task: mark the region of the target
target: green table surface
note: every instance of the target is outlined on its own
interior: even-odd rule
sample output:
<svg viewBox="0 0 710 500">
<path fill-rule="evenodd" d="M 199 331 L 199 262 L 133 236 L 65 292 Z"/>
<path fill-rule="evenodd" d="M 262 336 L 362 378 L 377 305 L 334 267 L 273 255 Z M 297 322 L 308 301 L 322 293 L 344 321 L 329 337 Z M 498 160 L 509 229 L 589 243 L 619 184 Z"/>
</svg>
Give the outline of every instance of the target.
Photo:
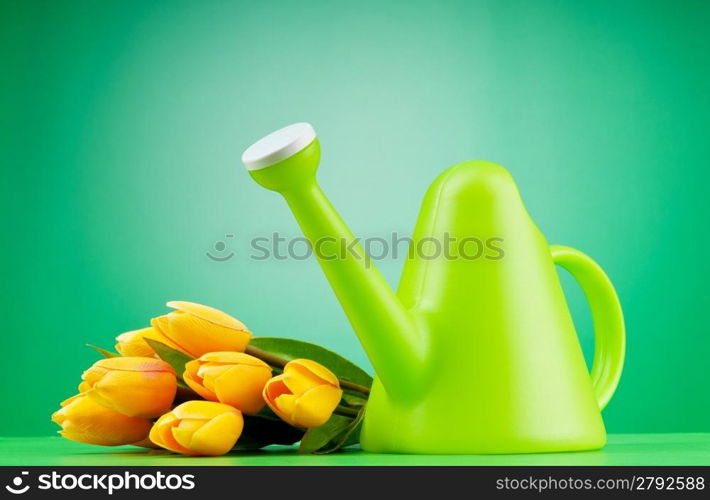
<svg viewBox="0 0 710 500">
<path fill-rule="evenodd" d="M 184 457 L 161 451 L 150 451 L 130 446 L 110 448 L 75 443 L 58 437 L 10 437 L 0 438 L 0 465 L 47 465 L 52 466 L 75 465 L 117 466 L 224 465 L 518 465 L 522 466 L 533 465 L 710 465 L 710 433 L 700 434 L 626 434 L 610 435 L 607 446 L 603 450 L 587 452 L 516 455 L 401 455 L 370 454 L 357 450 L 347 451 L 325 456 L 299 456 L 292 447 L 273 447 L 267 450 L 248 453 L 236 453 L 221 457 Z"/>
</svg>

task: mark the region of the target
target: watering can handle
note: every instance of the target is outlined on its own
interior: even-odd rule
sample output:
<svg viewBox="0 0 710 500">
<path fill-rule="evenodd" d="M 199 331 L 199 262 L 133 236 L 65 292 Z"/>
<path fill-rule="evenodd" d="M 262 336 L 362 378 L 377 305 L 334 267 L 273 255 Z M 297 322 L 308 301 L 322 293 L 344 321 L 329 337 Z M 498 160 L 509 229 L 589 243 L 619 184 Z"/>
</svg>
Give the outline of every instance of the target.
<svg viewBox="0 0 710 500">
<path fill-rule="evenodd" d="M 592 383 L 600 410 L 606 406 L 616 390 L 622 371 L 625 353 L 625 329 L 622 310 L 617 294 L 610 280 L 600 266 L 587 255 L 571 247 L 552 245 L 550 249 L 554 263 L 565 269 L 575 278 L 582 288 L 591 309 L 595 333 L 595 348 L 593 366 L 591 372 Z"/>
</svg>

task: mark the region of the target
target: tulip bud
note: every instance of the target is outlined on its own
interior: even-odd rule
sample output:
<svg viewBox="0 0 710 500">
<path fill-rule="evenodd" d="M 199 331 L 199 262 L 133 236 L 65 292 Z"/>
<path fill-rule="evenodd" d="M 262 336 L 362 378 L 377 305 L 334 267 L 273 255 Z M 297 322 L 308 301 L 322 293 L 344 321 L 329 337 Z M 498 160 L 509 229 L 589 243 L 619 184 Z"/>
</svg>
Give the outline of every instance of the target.
<svg viewBox="0 0 710 500">
<path fill-rule="evenodd" d="M 186 364 L 183 378 L 187 385 L 204 398 L 210 401 L 218 401 L 232 406 L 247 414 L 256 414 L 262 409 L 265 403 L 262 396 L 264 385 L 271 376 L 272 371 L 268 364 L 257 358 L 240 352 L 213 352 L 204 355 Z"/>
<path fill-rule="evenodd" d="M 150 432 L 150 440 L 154 443 L 169 450 L 186 455 L 200 455 L 213 456 L 222 455 L 228 452 L 233 448 L 241 434 L 243 427 L 243 418 L 241 412 L 231 406 L 215 402 L 195 400 L 186 402 L 176 407 L 170 412 L 160 417 L 153 426 Z"/>
<path fill-rule="evenodd" d="M 251 334 L 243 323 L 222 311 L 203 305 L 184 301 L 171 301 L 166 304 L 178 310 L 151 320 L 152 326 L 184 353 L 196 358 L 210 352 L 225 351 L 234 351 L 243 352 L 251 338 Z"/>
<path fill-rule="evenodd" d="M 117 342 L 115 348 L 122 356 L 145 357 L 155 357 L 156 354 L 152 347 L 144 339 L 151 339 L 162 343 L 174 349 L 180 349 L 168 339 L 158 331 L 152 327 L 148 327 L 141 329 L 123 333 L 116 337 Z"/>
<path fill-rule="evenodd" d="M 142 357 L 116 357 L 99 360 L 82 375 L 83 382 L 80 387 L 89 398 L 106 407 L 132 417 L 152 418 L 161 415 L 170 409 L 177 390 L 177 384 L 175 372 L 169 364 L 159 359 Z"/>
<path fill-rule="evenodd" d="M 337 377 L 325 367 L 313 361 L 305 359 L 295 359 L 286 364 L 283 374 L 270 379 L 264 387 L 263 396 L 267 404 L 280 418 L 294 426 L 309 428 L 320 426 L 328 420 L 340 401 L 342 393 Z"/>
<path fill-rule="evenodd" d="M 108 446 L 115 446 L 129 444 L 141 445 L 147 437 L 151 428 L 151 422 L 146 419 L 127 416 L 105 407 L 99 404 L 84 394 L 79 394 L 61 403 L 62 408 L 52 415 L 52 420 L 63 428 L 58 433 L 69 440 L 92 444 Z"/>
</svg>

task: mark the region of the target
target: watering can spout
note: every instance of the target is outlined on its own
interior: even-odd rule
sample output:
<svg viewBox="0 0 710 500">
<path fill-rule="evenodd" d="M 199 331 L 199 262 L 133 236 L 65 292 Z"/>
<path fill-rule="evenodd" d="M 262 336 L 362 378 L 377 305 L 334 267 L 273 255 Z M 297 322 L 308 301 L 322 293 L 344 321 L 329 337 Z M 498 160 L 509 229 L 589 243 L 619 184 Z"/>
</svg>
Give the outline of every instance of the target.
<svg viewBox="0 0 710 500">
<path fill-rule="evenodd" d="M 314 130 L 308 123 L 298 123 L 279 130 L 257 141 L 244 152 L 242 160 L 253 179 L 267 189 L 279 192 L 286 200 L 319 261 L 320 265 L 385 389 L 391 398 L 402 399 L 414 397 L 417 391 L 417 380 L 422 373 L 426 340 L 424 334 L 357 241 L 318 185 L 315 175 L 320 157 L 320 146 Z"/>
</svg>

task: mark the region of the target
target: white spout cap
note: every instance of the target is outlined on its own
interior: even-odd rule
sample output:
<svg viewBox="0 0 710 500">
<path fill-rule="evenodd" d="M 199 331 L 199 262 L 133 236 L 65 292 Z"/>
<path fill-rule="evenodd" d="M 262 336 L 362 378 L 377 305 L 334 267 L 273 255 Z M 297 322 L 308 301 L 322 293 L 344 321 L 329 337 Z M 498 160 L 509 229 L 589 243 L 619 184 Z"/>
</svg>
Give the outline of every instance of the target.
<svg viewBox="0 0 710 500">
<path fill-rule="evenodd" d="M 257 170 L 269 167 L 292 156 L 306 148 L 316 137 L 316 133 L 313 127 L 308 123 L 303 122 L 293 124 L 280 129 L 260 139 L 245 150 L 241 159 L 247 170 Z"/>
</svg>

